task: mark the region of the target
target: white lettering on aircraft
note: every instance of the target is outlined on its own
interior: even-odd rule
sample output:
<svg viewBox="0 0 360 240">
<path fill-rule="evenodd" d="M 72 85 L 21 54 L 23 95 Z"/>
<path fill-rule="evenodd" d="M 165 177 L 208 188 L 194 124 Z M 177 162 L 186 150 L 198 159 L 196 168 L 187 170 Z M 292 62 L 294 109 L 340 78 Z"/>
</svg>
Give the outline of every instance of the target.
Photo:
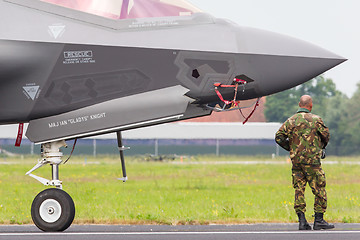
<svg viewBox="0 0 360 240">
<path fill-rule="evenodd" d="M 63 64 L 81 64 L 96 63 L 96 62 L 93 58 L 93 51 L 89 50 L 85 50 L 87 51 L 65 51 L 64 54 L 64 59 Z"/>
<path fill-rule="evenodd" d="M 89 115 L 73 118 L 50 123 L 48 124 L 49 128 L 55 128 L 68 125 L 78 124 L 86 122 L 93 120 L 98 120 L 104 118 L 106 118 L 106 113 L 99 113 L 97 114 Z"/>
<path fill-rule="evenodd" d="M 89 58 L 92 58 L 93 56 L 93 52 L 89 50 L 87 51 L 68 51 L 64 52 L 64 58 L 81 58 L 79 57 L 83 58 L 85 57 Z"/>
</svg>

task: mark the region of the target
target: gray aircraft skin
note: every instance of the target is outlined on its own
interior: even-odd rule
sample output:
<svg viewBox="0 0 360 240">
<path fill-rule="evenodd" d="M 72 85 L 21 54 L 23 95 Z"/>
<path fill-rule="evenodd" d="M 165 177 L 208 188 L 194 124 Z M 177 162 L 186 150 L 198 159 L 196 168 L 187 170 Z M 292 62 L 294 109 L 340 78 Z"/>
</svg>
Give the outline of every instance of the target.
<svg viewBox="0 0 360 240">
<path fill-rule="evenodd" d="M 313 45 L 288 37 L 261 30 L 243 27 L 222 19 L 217 19 L 205 13 L 197 13 L 190 16 L 180 17 L 139 19 L 113 20 L 34 0 L 0 0 L 0 12 L 2 20 L 0 24 L 0 82 L 0 124 L 6 124 L 24 122 L 29 122 L 27 136 L 32 142 L 41 143 L 61 139 L 67 139 L 105 133 L 110 131 L 123 130 L 164 122 L 206 115 L 211 112 L 203 107 L 207 103 L 219 101 L 214 89 L 214 82 L 230 84 L 236 75 L 245 75 L 254 80 L 246 85 L 245 91 L 241 88 L 238 95 L 239 100 L 251 99 L 275 93 L 298 85 L 307 81 L 344 61 L 341 57 Z M 64 30 L 61 36 L 54 37 L 48 30 L 53 26 L 62 26 Z M 225 88 L 224 98 L 231 98 L 234 92 Z M 191 75 L 194 70 L 198 70 L 200 77 L 196 78 Z"/>
<path fill-rule="evenodd" d="M 314 45 L 286 36 L 266 31 L 240 26 L 227 20 L 219 19 L 202 12 L 195 12 L 191 15 L 117 20 L 104 17 L 37 0 L 0 0 L 0 124 L 29 123 L 26 135 L 32 142 L 42 144 L 126 130 L 212 114 L 212 109 L 207 106 L 221 102 L 214 89 L 214 83 L 231 84 L 236 76 L 243 76 L 248 82 L 238 89 L 237 100 L 255 99 L 291 88 L 307 81 L 343 62 L 344 58 Z M 234 89 L 225 88 L 220 90 L 224 99 L 231 100 L 234 96 Z M 69 226 L 54 228 L 49 225 L 39 227 L 46 231 L 60 231 Z"/>
</svg>

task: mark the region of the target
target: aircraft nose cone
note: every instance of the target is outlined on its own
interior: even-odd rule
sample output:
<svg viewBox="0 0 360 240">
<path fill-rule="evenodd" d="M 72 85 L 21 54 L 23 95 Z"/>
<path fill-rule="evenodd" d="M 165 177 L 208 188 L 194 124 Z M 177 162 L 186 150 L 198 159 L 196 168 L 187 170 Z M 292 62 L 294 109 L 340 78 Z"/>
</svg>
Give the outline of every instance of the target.
<svg viewBox="0 0 360 240">
<path fill-rule="evenodd" d="M 244 53 L 248 52 L 249 53 L 276 55 L 283 56 L 289 56 L 308 57 L 317 58 L 344 59 L 344 58 L 326 50 L 320 47 L 304 41 L 289 36 L 276 33 L 264 30 L 243 27 L 238 33 L 238 42 L 239 50 Z"/>
<path fill-rule="evenodd" d="M 281 91 L 301 84 L 319 75 L 345 61 L 346 59 L 322 48 L 304 41 L 287 36 L 267 31 L 251 28 L 240 27 L 237 33 L 237 39 L 238 53 L 245 54 L 250 56 L 250 63 L 251 69 L 249 74 L 255 79 L 259 80 L 259 86 L 262 93 L 266 95 Z"/>
</svg>

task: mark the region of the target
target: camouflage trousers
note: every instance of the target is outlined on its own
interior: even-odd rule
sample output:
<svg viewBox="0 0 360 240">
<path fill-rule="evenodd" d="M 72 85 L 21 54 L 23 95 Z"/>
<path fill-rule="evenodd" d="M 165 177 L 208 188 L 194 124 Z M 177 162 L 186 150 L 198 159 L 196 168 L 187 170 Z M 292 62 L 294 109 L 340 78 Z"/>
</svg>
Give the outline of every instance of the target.
<svg viewBox="0 0 360 240">
<path fill-rule="evenodd" d="M 320 165 L 311 165 L 297 164 L 293 164 L 292 173 L 293 182 L 293 186 L 295 190 L 295 195 L 294 208 L 296 213 L 301 212 L 305 212 L 306 210 L 305 192 L 306 184 L 308 183 L 315 197 L 314 206 L 314 213 L 324 213 L 327 208 L 327 196 L 325 188 L 326 186 L 326 181 L 325 174 Z"/>
</svg>

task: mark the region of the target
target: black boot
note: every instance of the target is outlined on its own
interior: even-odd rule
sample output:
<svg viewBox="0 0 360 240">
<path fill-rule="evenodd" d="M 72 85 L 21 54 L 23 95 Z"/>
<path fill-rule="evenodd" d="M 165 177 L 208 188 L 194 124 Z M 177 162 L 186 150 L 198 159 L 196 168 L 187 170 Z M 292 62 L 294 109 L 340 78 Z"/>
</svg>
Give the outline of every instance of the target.
<svg viewBox="0 0 360 240">
<path fill-rule="evenodd" d="M 308 223 L 305 217 L 305 214 L 303 212 L 299 212 L 297 213 L 299 220 L 299 230 L 311 230 L 311 226 Z"/>
<path fill-rule="evenodd" d="M 314 227 L 313 225 L 314 230 L 329 229 L 335 228 L 334 227 L 334 225 L 332 224 L 327 223 L 323 218 L 323 213 L 315 213 Z"/>
</svg>

